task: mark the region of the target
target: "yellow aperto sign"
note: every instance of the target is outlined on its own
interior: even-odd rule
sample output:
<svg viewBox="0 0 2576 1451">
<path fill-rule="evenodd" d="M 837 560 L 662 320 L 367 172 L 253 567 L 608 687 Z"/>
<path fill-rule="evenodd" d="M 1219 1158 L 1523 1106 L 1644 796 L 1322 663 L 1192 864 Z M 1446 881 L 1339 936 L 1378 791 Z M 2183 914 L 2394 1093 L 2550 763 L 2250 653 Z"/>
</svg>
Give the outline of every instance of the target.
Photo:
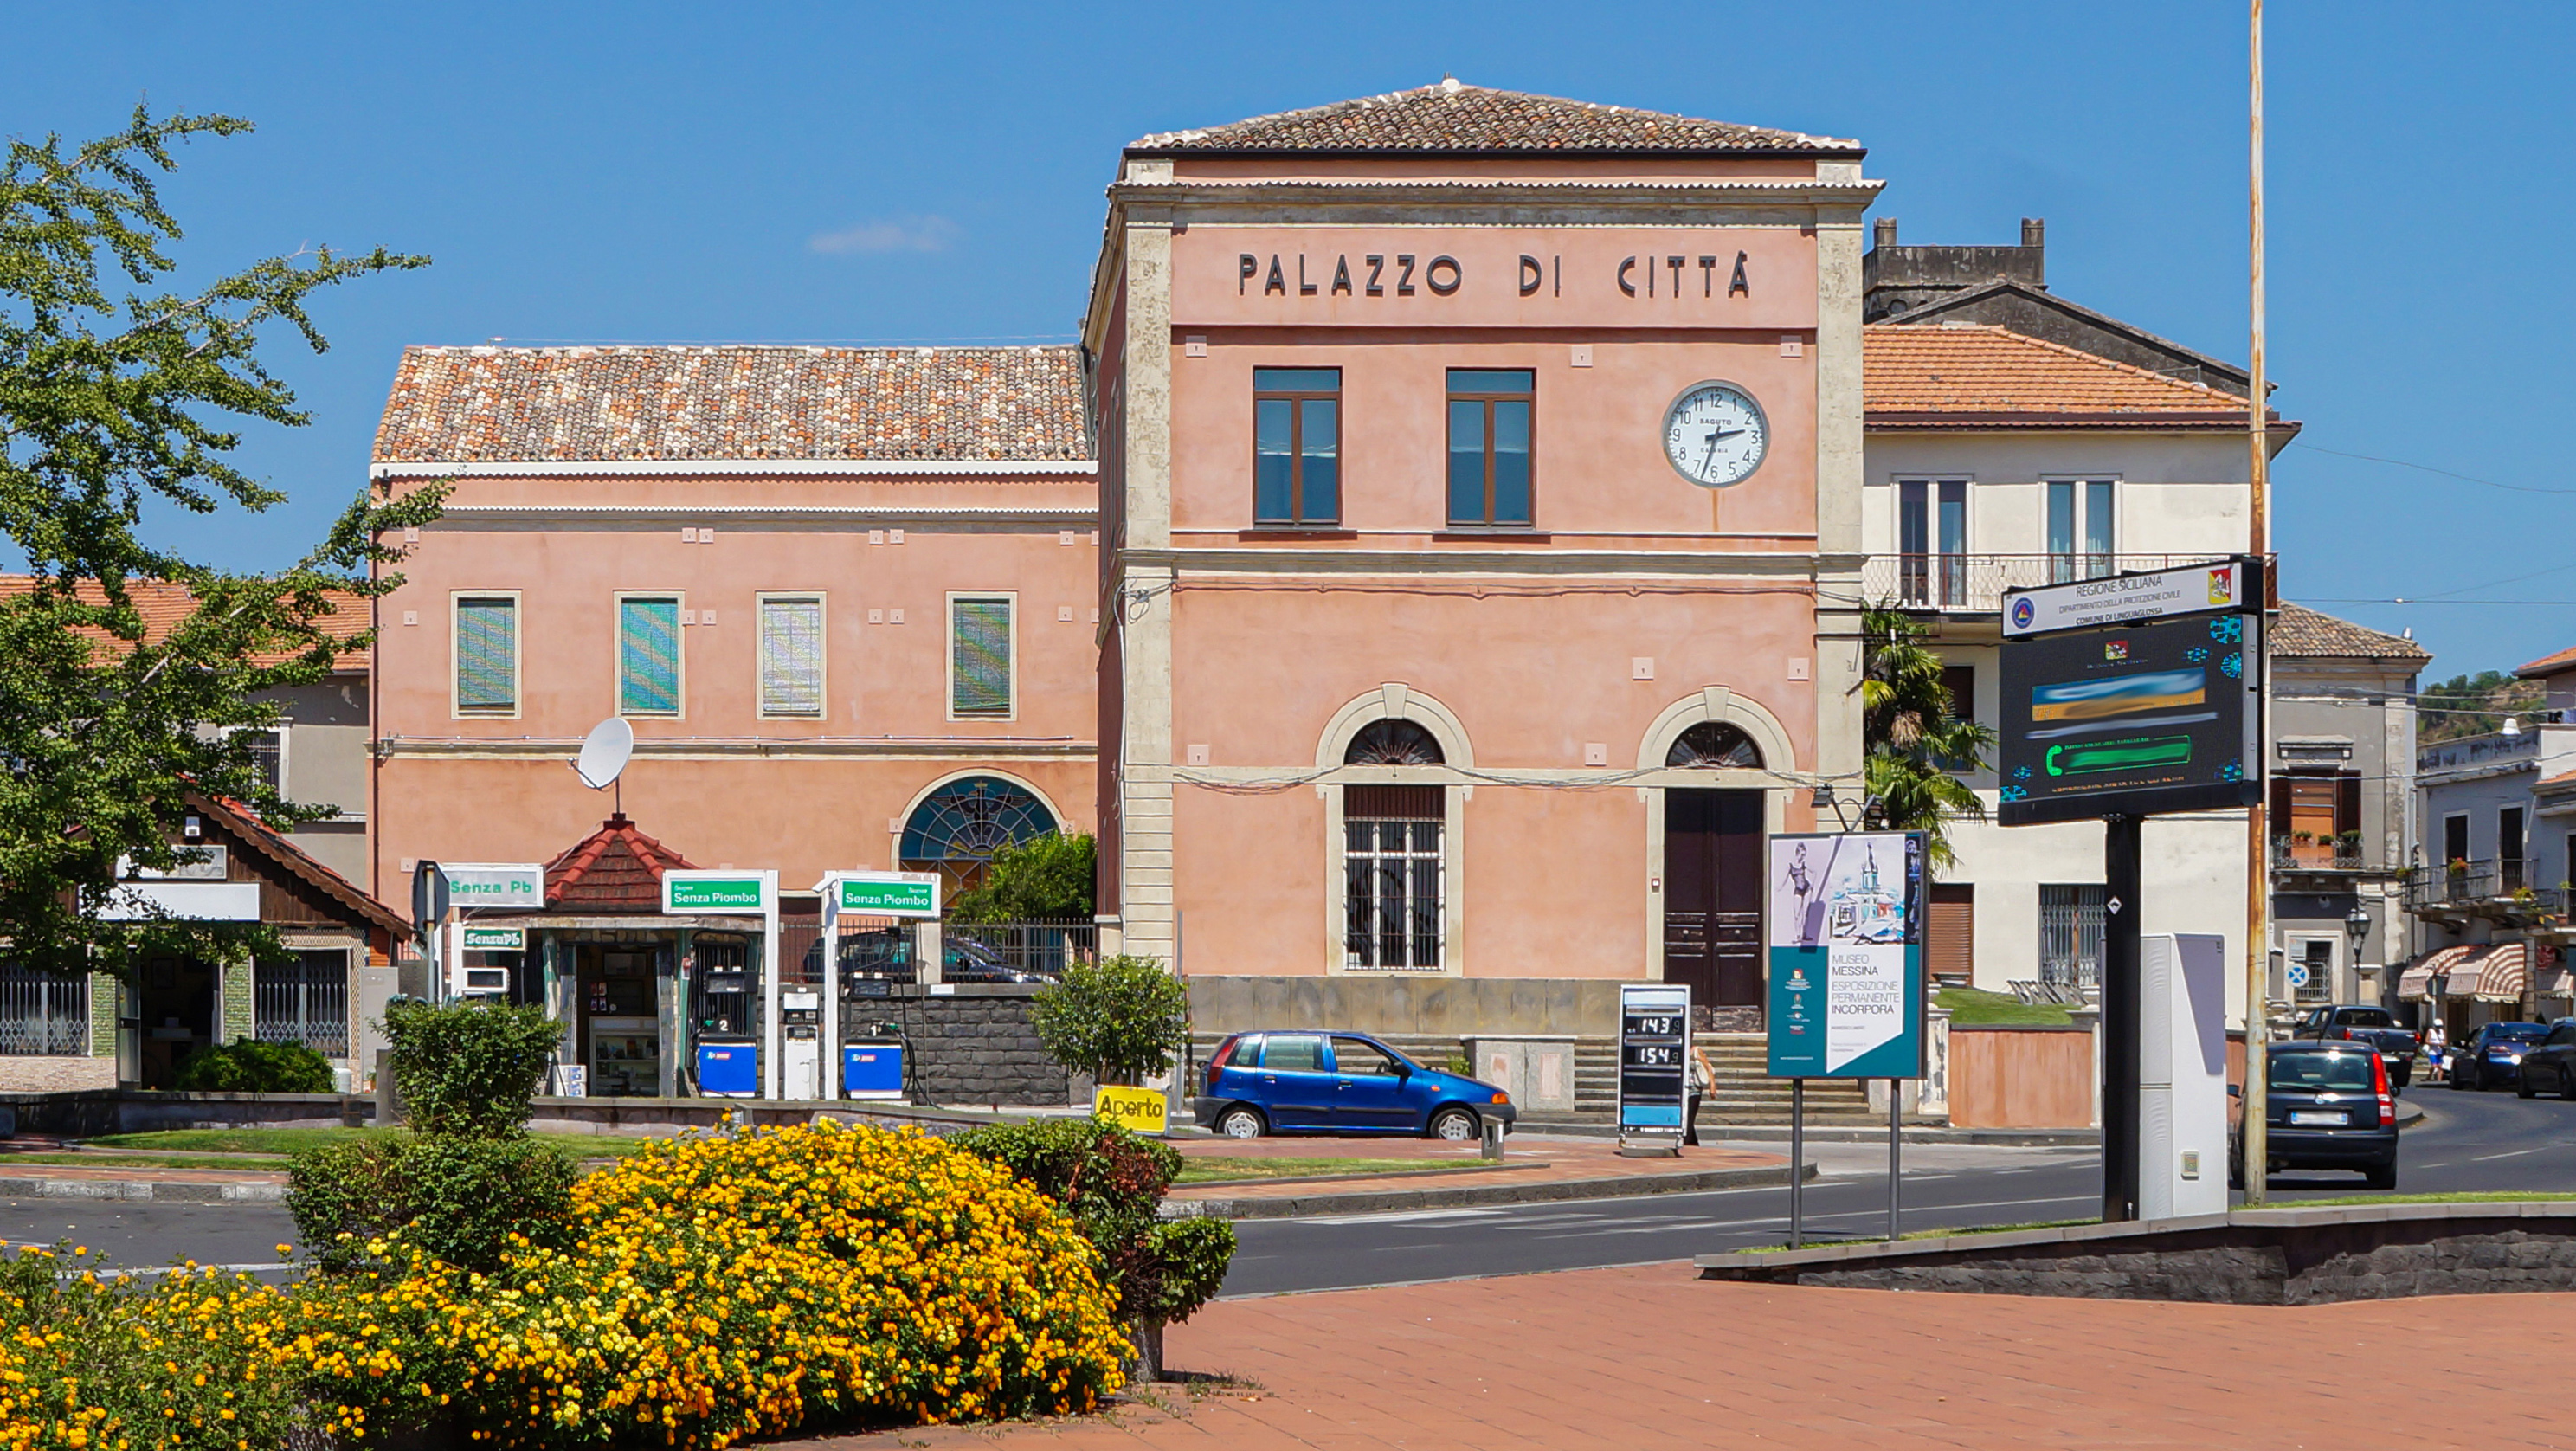
<svg viewBox="0 0 2576 1451">
<path fill-rule="evenodd" d="M 1167 1130 L 1167 1101 L 1164 1093 L 1157 1090 L 1103 1084 L 1094 1091 L 1093 1114 L 1139 1134 L 1162 1135 Z"/>
</svg>

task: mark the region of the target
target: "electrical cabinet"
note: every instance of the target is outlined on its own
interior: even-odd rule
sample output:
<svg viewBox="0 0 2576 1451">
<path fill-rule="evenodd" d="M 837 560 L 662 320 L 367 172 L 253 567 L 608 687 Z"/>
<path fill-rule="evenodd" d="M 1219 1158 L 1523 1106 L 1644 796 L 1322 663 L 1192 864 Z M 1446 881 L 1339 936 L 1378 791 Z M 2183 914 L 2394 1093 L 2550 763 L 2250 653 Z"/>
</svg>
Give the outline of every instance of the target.
<svg viewBox="0 0 2576 1451">
<path fill-rule="evenodd" d="M 2226 939 L 2219 934 L 2144 935 L 2140 953 L 2139 1215 L 2149 1220 L 2225 1213 L 2228 1206 L 2227 1143 Z"/>
</svg>

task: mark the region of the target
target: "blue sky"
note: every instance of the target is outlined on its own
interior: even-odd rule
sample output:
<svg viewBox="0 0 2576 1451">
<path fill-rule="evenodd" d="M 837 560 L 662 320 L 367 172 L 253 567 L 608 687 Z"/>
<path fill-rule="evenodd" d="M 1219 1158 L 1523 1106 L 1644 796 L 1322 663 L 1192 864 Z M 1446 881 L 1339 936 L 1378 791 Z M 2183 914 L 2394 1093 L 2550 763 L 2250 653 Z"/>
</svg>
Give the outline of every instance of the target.
<svg viewBox="0 0 2576 1451">
<path fill-rule="evenodd" d="M 1908 242 L 2011 242 L 2022 215 L 2047 217 L 2053 290 L 2222 357 L 2246 353 L 2243 0 L 2136 5 L 1848 3 L 1762 8 L 1307 3 L 1286 6 L 648 5 L 249 6 L 73 4 L 17 7 L 0 65 L 0 134 L 88 136 L 113 128 L 134 104 L 247 116 L 258 134 L 192 146 L 167 194 L 190 231 L 183 258 L 203 270 L 317 243 L 431 253 L 430 271 L 360 282 L 317 308 L 334 350 L 315 359 L 281 337 L 273 358 L 318 417 L 307 430 L 255 429 L 239 457 L 292 496 L 270 515 L 194 525 L 197 549 L 231 565 L 282 563 L 359 488 L 375 417 L 402 344 L 574 340 L 1049 341 L 1073 335 L 1117 148 L 1137 135 L 1420 85 L 1450 72 L 1468 81 L 1863 139 Z M 2540 427 L 2571 382 L 2565 306 L 2544 280 L 2576 222 L 2566 177 L 2576 92 L 2564 83 L 2576 5 L 2275 0 L 2270 6 L 2271 364 L 2280 407 L 2307 427 L 2275 471 L 2286 593 L 2389 631 L 2409 626 L 2437 656 L 2434 674 L 2513 665 L 2576 641 L 2576 563 L 2544 543 L 2576 521 L 2576 487 Z M 2486 485 L 2320 449 L 2442 469 Z"/>
</svg>

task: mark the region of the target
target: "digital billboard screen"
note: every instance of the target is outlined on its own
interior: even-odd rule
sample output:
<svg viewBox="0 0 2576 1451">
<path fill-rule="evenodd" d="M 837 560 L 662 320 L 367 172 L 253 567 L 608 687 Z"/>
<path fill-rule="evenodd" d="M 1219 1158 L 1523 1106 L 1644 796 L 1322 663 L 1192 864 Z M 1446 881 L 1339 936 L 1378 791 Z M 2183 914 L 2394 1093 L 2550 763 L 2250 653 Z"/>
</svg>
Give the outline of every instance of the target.
<svg viewBox="0 0 2576 1451">
<path fill-rule="evenodd" d="M 2009 826 L 2252 805 L 2259 790 L 2260 750 L 2254 734 L 2262 661 L 2260 613 L 2227 613 L 2181 616 L 2008 640 L 2000 651 L 1999 820 Z"/>
</svg>

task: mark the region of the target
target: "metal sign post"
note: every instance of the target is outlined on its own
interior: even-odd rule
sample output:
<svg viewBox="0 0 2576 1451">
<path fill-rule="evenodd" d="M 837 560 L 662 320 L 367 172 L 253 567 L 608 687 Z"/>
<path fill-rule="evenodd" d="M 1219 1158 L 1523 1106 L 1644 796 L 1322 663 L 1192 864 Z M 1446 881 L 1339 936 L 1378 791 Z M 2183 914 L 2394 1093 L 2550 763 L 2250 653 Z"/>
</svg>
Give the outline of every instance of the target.
<svg viewBox="0 0 2576 1451">
<path fill-rule="evenodd" d="M 662 880 L 662 912 L 667 915 L 742 915 L 762 918 L 763 1023 L 760 1080 L 763 1098 L 779 1099 L 782 1079 L 779 1057 L 781 965 L 778 961 L 780 934 L 776 870 L 666 870 Z"/>
<path fill-rule="evenodd" d="M 1792 1078 L 1790 1213 L 1790 1249 L 1803 1248 L 1803 1172 L 1805 1165 L 1803 1150 L 1803 1088 L 1805 1079 Z"/>
<path fill-rule="evenodd" d="M 825 1083 L 822 1096 L 830 1100 L 844 1097 L 848 1090 L 842 1064 L 843 1046 L 839 943 L 842 918 L 846 915 L 937 920 L 941 913 L 941 879 L 934 873 L 862 871 L 827 873 L 814 888 L 823 901 L 823 979 L 822 1028 Z"/>
<path fill-rule="evenodd" d="M 1685 1128 L 1691 1029 L 1689 987 L 1685 984 L 1622 984 L 1620 990 L 1621 1022 L 1618 1117 L 1620 1154 L 1633 1157 L 1651 1155 L 1678 1156 Z"/>
</svg>

